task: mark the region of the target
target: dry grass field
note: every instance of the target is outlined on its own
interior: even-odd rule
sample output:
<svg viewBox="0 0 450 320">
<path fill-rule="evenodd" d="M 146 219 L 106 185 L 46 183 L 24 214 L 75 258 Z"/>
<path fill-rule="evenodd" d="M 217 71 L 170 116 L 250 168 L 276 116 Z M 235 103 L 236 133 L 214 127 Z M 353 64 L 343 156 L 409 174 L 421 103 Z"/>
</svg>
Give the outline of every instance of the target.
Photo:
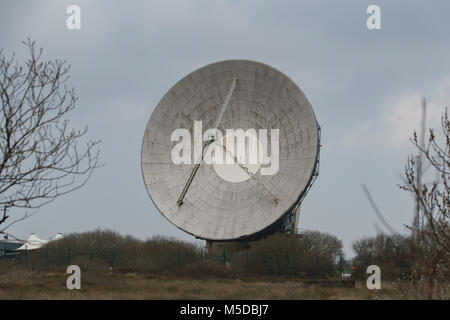
<svg viewBox="0 0 450 320">
<path fill-rule="evenodd" d="M 430 296 L 441 299 L 448 299 L 449 289 L 429 295 L 425 280 L 416 287 L 412 288 L 412 282 L 398 276 L 403 271 L 400 258 L 362 260 L 357 261 L 354 277 L 359 280 L 354 287 L 343 286 L 339 279 L 341 268 L 339 261 L 341 245 L 328 235 L 315 232 L 305 233 L 302 239 L 279 235 L 254 243 L 249 251 L 222 251 L 205 258 L 203 251 L 191 244 L 161 237 L 157 237 L 144 241 L 121 235 L 111 231 L 93 230 L 95 231 L 69 235 L 41 249 L 28 252 L 11 259 L 0 260 L 0 299 L 195 299 L 390 299 L 426 299 Z M 382 268 L 382 290 L 368 290 L 364 281 L 367 277 L 364 266 L 373 261 Z M 66 272 L 67 266 L 75 264 L 81 268 L 81 290 L 67 290 L 66 281 L 69 276 Z M 314 248 L 323 248 L 317 252 L 308 247 L 315 243 Z M 322 245 L 325 238 L 329 245 Z"/>
<path fill-rule="evenodd" d="M 183 276 L 178 277 L 121 271 L 91 272 L 81 272 L 81 290 L 68 290 L 65 285 L 68 275 L 63 272 L 41 272 L 16 269 L 2 272 L 0 279 L 0 299 L 142 299 L 260 299 L 397 299 L 401 298 L 389 283 L 383 283 L 381 290 L 368 290 L 363 283 L 357 283 L 355 288 L 329 287 L 318 285 L 305 285 L 299 281 L 275 279 L 253 279 L 243 280 L 237 279 L 207 278 L 201 279 Z"/>
</svg>

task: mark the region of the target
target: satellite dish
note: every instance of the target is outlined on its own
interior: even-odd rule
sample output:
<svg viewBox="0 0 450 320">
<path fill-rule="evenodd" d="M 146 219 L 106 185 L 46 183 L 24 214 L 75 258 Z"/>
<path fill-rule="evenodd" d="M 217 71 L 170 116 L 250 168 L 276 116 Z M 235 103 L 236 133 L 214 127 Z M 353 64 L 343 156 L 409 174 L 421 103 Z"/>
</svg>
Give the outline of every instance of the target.
<svg viewBox="0 0 450 320">
<path fill-rule="evenodd" d="M 299 206 L 318 174 L 320 139 L 320 129 L 309 101 L 295 83 L 280 71 L 262 63 L 245 60 L 229 60 L 211 64 L 196 70 L 186 76 L 173 86 L 160 101 L 151 115 L 143 139 L 141 157 L 142 173 L 148 193 L 161 214 L 177 227 L 198 238 L 214 241 L 251 240 L 275 231 L 285 230 L 291 225 Z M 257 154 L 255 163 L 249 163 L 249 154 L 238 154 L 236 146 L 228 148 L 227 142 L 235 140 L 244 134 L 244 144 L 247 151 L 251 140 L 247 132 L 256 135 Z M 266 146 L 261 159 L 260 145 Z M 238 135 L 233 130 L 243 129 Z M 226 162 L 217 164 L 221 158 Z"/>
</svg>

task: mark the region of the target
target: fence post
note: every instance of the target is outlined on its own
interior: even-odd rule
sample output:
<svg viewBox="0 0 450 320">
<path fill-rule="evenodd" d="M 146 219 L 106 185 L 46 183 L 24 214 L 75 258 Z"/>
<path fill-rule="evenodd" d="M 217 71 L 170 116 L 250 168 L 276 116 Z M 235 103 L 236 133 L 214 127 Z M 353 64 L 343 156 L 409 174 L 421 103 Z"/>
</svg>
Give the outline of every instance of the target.
<svg viewBox="0 0 450 320">
<path fill-rule="evenodd" d="M 112 247 L 111 250 L 111 269 L 115 268 L 114 267 L 114 247 Z"/>
<path fill-rule="evenodd" d="M 364 274 L 366 272 L 367 264 L 367 258 L 365 254 L 363 257 L 362 273 Z"/>
<path fill-rule="evenodd" d="M 248 272 L 249 274 L 248 270 L 249 272 L 248 267 L 248 248 L 246 248 L 246 277 L 248 277 Z"/>
<path fill-rule="evenodd" d="M 293 265 L 292 276 L 295 277 L 296 273 L 296 253 L 294 250 L 293 257 Z"/>
<path fill-rule="evenodd" d="M 46 247 L 46 269 L 48 272 L 49 268 L 49 249 L 47 245 Z"/>
<path fill-rule="evenodd" d="M 89 262 L 90 266 L 92 266 L 93 254 L 92 248 L 90 246 L 89 251 Z"/>
<path fill-rule="evenodd" d="M 316 257 L 316 278 L 319 278 L 319 254 L 317 254 Z"/>
<path fill-rule="evenodd" d="M 226 250 L 227 249 L 223 248 L 222 257 L 224 267 L 226 264 Z"/>
<path fill-rule="evenodd" d="M 273 256 L 271 251 L 269 254 L 270 271 L 270 275 L 273 275 Z"/>
</svg>

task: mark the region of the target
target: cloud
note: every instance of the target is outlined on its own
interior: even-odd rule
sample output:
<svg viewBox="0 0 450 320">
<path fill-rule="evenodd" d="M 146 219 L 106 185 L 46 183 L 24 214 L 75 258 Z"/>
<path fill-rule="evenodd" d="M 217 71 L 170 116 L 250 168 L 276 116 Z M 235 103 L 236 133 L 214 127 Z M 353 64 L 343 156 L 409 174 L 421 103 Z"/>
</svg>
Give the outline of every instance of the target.
<svg viewBox="0 0 450 320">
<path fill-rule="evenodd" d="M 361 148 L 363 146 L 367 146 L 371 144 L 374 136 L 376 136 L 371 133 L 376 129 L 374 123 L 369 121 L 366 121 L 362 123 L 345 132 L 342 139 L 344 148 L 348 150 L 353 150 Z"/>
<path fill-rule="evenodd" d="M 380 117 L 373 120 L 367 120 L 345 131 L 342 139 L 344 148 L 348 150 L 353 150 L 366 148 L 403 149 L 410 147 L 411 145 L 410 139 L 413 135 L 414 131 L 418 132 L 421 126 L 422 112 L 421 103 L 422 99 L 422 95 L 416 92 L 412 92 L 404 94 L 388 97 L 385 101 L 386 106 Z M 436 88 L 431 96 L 427 99 L 426 120 L 426 129 L 434 128 L 436 132 L 439 132 L 441 125 L 441 118 L 444 112 L 446 106 L 450 106 L 450 79 L 446 79 Z"/>
<path fill-rule="evenodd" d="M 413 132 L 420 130 L 422 113 L 421 104 L 422 98 L 420 94 L 416 93 L 411 93 L 395 99 L 388 109 L 382 116 L 381 123 L 382 129 L 380 132 L 380 137 L 378 137 L 385 146 L 393 148 L 399 148 L 403 147 L 407 144 L 409 144 L 409 138 L 413 136 Z"/>
</svg>

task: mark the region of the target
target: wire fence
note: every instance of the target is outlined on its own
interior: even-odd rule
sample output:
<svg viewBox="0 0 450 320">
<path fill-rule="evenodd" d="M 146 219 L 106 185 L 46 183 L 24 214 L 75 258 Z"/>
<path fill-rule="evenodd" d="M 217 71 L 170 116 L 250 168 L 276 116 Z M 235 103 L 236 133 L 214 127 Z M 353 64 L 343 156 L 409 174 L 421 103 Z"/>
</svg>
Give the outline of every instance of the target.
<svg viewBox="0 0 450 320">
<path fill-rule="evenodd" d="M 330 261 L 318 255 L 309 257 L 299 256 L 295 251 L 283 254 L 272 252 L 254 254 L 251 250 L 245 249 L 238 252 L 224 248 L 208 254 L 204 248 L 195 249 L 178 247 L 141 250 L 137 248 L 127 249 L 114 247 L 103 249 L 88 247 L 84 248 L 62 247 L 55 248 L 44 247 L 36 250 L 27 250 L 11 255 L 2 256 L 2 263 L 7 263 L 16 267 L 37 271 L 54 271 L 64 269 L 73 264 L 77 265 L 84 270 L 100 271 L 105 270 L 118 270 L 142 272 L 185 274 L 193 274 L 197 271 L 205 272 L 205 266 L 208 266 L 206 272 L 217 273 L 224 275 L 245 277 L 260 276 L 275 276 L 310 279 L 337 279 L 348 276 L 352 270 L 349 262 L 340 257 L 334 261 Z"/>
<path fill-rule="evenodd" d="M 109 230 L 94 230 L 94 231 L 68 235 L 62 239 L 50 242 L 40 249 L 23 251 L 19 252 L 0 246 L 0 266 L 39 271 L 65 271 L 70 264 L 78 265 L 82 270 L 99 271 L 111 270 L 125 272 L 146 272 L 150 273 L 199 277 L 278 277 L 313 280 L 330 279 L 339 280 L 345 278 L 363 279 L 367 278 L 366 268 L 370 265 L 380 266 L 383 280 L 396 280 L 407 277 L 411 274 L 409 262 L 401 253 L 380 255 L 377 250 L 363 250 L 351 260 L 344 259 L 342 255 L 342 244 L 337 238 L 331 235 L 313 231 L 304 231 L 301 238 L 280 234 L 248 244 L 231 245 L 220 244 L 207 251 L 205 247 L 186 242 L 160 236 L 155 236 L 144 241 L 128 236 L 124 236 Z"/>
</svg>

